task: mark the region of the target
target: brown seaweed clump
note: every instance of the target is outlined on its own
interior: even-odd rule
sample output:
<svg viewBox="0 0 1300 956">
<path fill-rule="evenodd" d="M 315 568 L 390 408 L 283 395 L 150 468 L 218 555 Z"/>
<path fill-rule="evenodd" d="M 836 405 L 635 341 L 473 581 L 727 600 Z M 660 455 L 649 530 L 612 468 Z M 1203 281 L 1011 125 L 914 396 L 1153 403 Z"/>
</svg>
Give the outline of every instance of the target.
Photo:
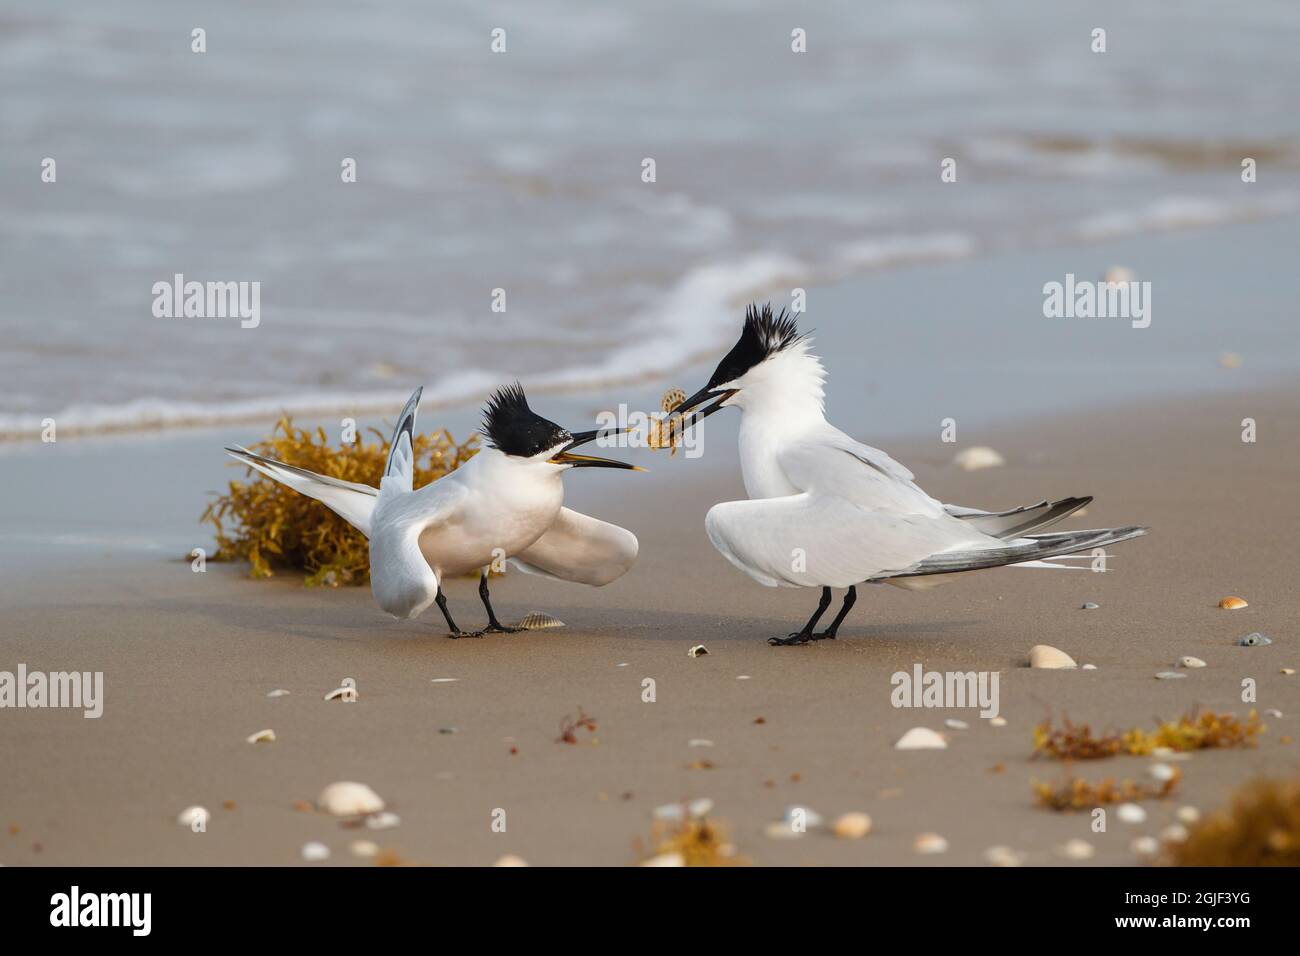
<svg viewBox="0 0 1300 956">
<path fill-rule="evenodd" d="M 1261 778 L 1248 783 L 1237 790 L 1229 807 L 1211 814 L 1190 828 L 1186 841 L 1167 845 L 1166 854 L 1171 865 L 1200 867 L 1219 866 L 1247 867 L 1268 866 L 1300 866 L 1300 778 L 1284 779 Z"/>
<path fill-rule="evenodd" d="M 1252 709 L 1244 720 L 1231 713 L 1190 712 L 1173 721 L 1161 722 L 1153 732 L 1134 727 L 1124 732 L 1109 732 L 1095 736 L 1088 724 L 1074 724 L 1065 717 L 1060 727 L 1054 727 L 1049 718 L 1035 727 L 1032 759 L 1041 756 L 1061 760 L 1089 760 L 1121 755 L 1150 756 L 1158 747 L 1180 752 L 1208 749 L 1255 746 L 1257 737 L 1265 728 L 1260 722 L 1256 711 Z"/>
<path fill-rule="evenodd" d="M 1165 798 L 1171 795 L 1181 779 L 1181 772 L 1174 768 L 1174 772 L 1167 779 L 1158 782 L 1144 783 L 1128 779 L 1116 780 L 1111 777 L 1095 783 L 1076 777 L 1068 777 L 1054 784 L 1033 780 L 1031 785 L 1039 805 L 1058 811 L 1088 810 L 1107 804 Z"/>
<path fill-rule="evenodd" d="M 729 842 L 725 825 L 706 817 L 688 817 L 678 821 L 657 821 L 653 829 L 650 842 L 653 847 L 653 858 L 657 860 L 680 858 L 680 865 L 691 867 L 722 867 L 746 865 L 747 859 L 736 855 L 734 845 Z"/>
<path fill-rule="evenodd" d="M 369 555 L 367 538 L 323 505 L 248 468 L 249 480 L 230 482 L 227 492 L 208 503 L 199 521 L 213 524 L 218 548 L 211 560 L 247 560 L 254 578 L 271 577 L 277 569 L 305 571 L 307 586 L 363 585 L 369 582 Z M 389 450 L 387 438 L 375 429 L 368 429 L 378 440 L 331 447 L 323 427 L 312 431 L 294 426 L 289 415 L 281 418 L 268 438 L 253 445 L 251 451 L 324 475 L 378 488 Z M 477 452 L 477 435 L 460 444 L 445 430 L 412 436 L 415 460 L 414 485 L 418 488 L 451 472 Z"/>
</svg>

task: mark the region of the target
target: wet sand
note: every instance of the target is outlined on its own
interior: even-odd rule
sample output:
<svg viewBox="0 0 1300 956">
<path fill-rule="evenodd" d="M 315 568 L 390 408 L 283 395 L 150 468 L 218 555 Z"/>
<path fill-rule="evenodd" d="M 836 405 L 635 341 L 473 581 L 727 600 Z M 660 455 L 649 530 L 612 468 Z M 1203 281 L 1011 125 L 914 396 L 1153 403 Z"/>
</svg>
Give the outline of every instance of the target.
<svg viewBox="0 0 1300 956">
<path fill-rule="evenodd" d="M 1300 458 L 1300 391 L 1292 389 L 1159 403 L 991 427 L 955 446 L 925 439 L 887 446 L 933 495 L 962 504 L 1005 507 L 1076 493 L 1098 498 L 1069 528 L 1146 523 L 1152 535 L 1114 547 L 1110 574 L 1000 568 L 924 593 L 865 587 L 837 642 L 773 649 L 764 639 L 796 629 L 815 605 L 816 592 L 764 589 L 742 576 L 708 546 L 702 519 L 711 502 L 740 494 L 740 481 L 725 459 L 653 458 L 651 474 L 569 488 L 596 515 L 618 519 L 641 537 L 641 560 L 628 576 L 599 591 L 510 574 L 494 585 L 494 603 L 505 621 L 542 609 L 568 623 L 563 630 L 448 641 L 436 611 L 400 624 L 378 613 L 367 590 L 307 590 L 291 577 L 251 582 L 241 566 L 211 564 L 199 575 L 186 562 L 113 551 L 72 568 L 10 562 L 0 586 L 3 669 L 104 671 L 104 716 L 92 721 L 71 710 L 0 711 L 0 864 L 298 864 L 301 844 L 318 839 L 334 850 L 328 865 L 356 863 L 348 843 L 368 838 L 411 862 L 478 866 L 511 852 L 536 865 L 636 863 L 657 805 L 708 796 L 742 856 L 757 864 L 982 864 L 988 846 L 1009 845 L 1033 864 L 1061 863 L 1053 848 L 1075 836 L 1097 847 L 1093 864 L 1133 863 L 1132 837 L 1160 832 L 1183 803 L 1209 810 L 1256 773 L 1296 773 L 1300 678 L 1279 673 L 1299 664 L 1294 576 L 1300 514 L 1293 501 Z M 1149 726 L 1198 706 L 1242 713 L 1241 680 L 1257 680 L 1259 709 L 1280 708 L 1256 749 L 1195 754 L 1173 801 L 1148 803 L 1149 821 L 1092 834 L 1087 814 L 1057 814 L 1033 806 L 1029 780 L 1061 777 L 1060 764 L 1029 760 L 1032 725 L 1049 714 L 1107 727 Z M 919 664 L 929 671 L 999 671 L 1003 727 L 992 727 L 974 711 L 894 709 L 890 676 Z M 362 832 L 296 807 L 336 779 L 369 783 L 402 819 L 397 829 Z M 771 840 L 762 830 L 792 804 L 832 817 L 856 809 L 872 815 L 874 832 L 858 842 L 812 833 L 798 840 Z M 947 464 L 955 450 L 978 441 L 1004 453 L 1007 466 L 968 474 Z M 1030 646 L 1056 645 L 1096 671 L 1033 671 L 1024 666 Z M 945 751 L 897 752 L 892 744 L 913 725 L 949 733 Z M 1145 777 L 1148 760 L 1124 758 L 1076 766 L 1085 777 Z M 482 624 L 472 580 L 446 588 L 462 625 Z M 560 721 L 580 706 L 598 722 L 573 745 L 557 742 Z M 193 834 L 173 821 L 191 803 L 212 809 L 207 833 Z M 946 855 L 917 857 L 911 843 L 923 831 L 942 833 L 952 847 Z M 1155 680 L 1185 654 L 1209 663 L 1180 680 Z M 350 676 L 361 694 L 354 705 L 321 699 Z M 1252 630 L 1274 638 L 1268 647 L 1233 646 Z M 1241 442 L 1242 418 L 1257 419 L 1258 442 Z M 1251 602 L 1238 612 L 1215 608 L 1230 593 Z M 272 727 L 277 741 L 251 746 L 245 736 Z M 644 679 L 655 680 L 655 702 L 642 702 Z M 506 832 L 492 830 L 495 810 L 505 810 Z M 945 718 L 966 720 L 969 730 L 946 730 Z M 710 653 L 691 660 L 686 649 L 700 642 Z"/>
</svg>

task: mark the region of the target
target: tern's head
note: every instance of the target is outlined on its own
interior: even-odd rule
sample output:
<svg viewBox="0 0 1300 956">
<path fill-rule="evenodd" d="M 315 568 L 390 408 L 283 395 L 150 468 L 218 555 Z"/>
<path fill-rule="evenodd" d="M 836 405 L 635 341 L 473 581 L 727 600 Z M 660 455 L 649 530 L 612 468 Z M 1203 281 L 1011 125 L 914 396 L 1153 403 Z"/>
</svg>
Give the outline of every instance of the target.
<svg viewBox="0 0 1300 956">
<path fill-rule="evenodd" d="M 810 341 L 798 331 L 795 318 L 784 310 L 776 316 L 768 303 L 760 309 L 754 304 L 748 308 L 740 338 L 718 365 L 707 384 L 677 407 L 677 411 L 685 412 L 713 399 L 717 400 L 697 413 L 701 419 L 726 406 L 737 406 L 743 409 L 765 408 L 775 411 L 795 411 L 807 408 L 822 412 L 824 371 L 819 360 L 809 351 Z"/>
<path fill-rule="evenodd" d="M 642 470 L 628 463 L 592 456 L 572 454 L 570 450 L 599 437 L 597 431 L 575 433 L 534 413 L 530 408 L 522 387 L 518 383 L 498 389 L 492 394 L 485 409 L 481 430 L 489 447 L 495 449 L 514 462 L 564 470 L 575 467 L 606 467 L 633 470 Z"/>
</svg>

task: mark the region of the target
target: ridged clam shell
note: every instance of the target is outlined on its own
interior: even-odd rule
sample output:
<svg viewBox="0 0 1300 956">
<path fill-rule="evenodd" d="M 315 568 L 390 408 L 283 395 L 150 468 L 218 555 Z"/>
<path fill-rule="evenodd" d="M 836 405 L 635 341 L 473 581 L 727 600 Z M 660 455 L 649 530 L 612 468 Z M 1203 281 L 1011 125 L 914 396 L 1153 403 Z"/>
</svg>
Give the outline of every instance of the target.
<svg viewBox="0 0 1300 956">
<path fill-rule="evenodd" d="M 531 612 L 522 619 L 517 626 L 527 630 L 540 630 L 564 627 L 565 623 L 558 619 L 542 612 Z"/>
<path fill-rule="evenodd" d="M 1233 596 L 1226 596 L 1219 601 L 1218 607 L 1222 609 L 1240 609 L 1248 606 L 1248 602 L 1239 597 Z"/>
</svg>

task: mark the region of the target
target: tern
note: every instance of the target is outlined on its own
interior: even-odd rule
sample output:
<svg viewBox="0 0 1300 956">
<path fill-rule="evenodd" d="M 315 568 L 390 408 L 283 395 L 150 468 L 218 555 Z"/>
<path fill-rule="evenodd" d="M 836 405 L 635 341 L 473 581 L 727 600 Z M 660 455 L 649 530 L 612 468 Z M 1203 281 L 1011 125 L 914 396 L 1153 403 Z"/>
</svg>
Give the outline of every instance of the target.
<svg viewBox="0 0 1300 956">
<path fill-rule="evenodd" d="M 739 455 L 748 500 L 717 503 L 706 513 L 706 530 L 711 543 L 731 563 L 760 584 L 775 587 L 821 587 L 821 596 L 815 612 L 799 632 L 768 639 L 772 645 L 795 645 L 834 637 L 856 600 L 857 584 L 883 582 L 915 590 L 944 582 L 957 573 L 1010 565 L 1069 568 L 1046 561 L 1137 537 L 1149 530 L 1140 526 L 1032 535 L 1090 503 L 1092 497 L 1074 497 L 997 512 L 945 504 L 927 494 L 915 483 L 913 474 L 883 451 L 858 442 L 828 422 L 824 412 L 825 369 L 787 312 L 774 316 L 770 306 L 748 308 L 742 334 L 703 388 L 679 404 L 673 413 L 694 412 L 683 421 L 687 428 L 727 406 L 740 408 Z M 813 633 L 832 600 L 832 588 L 848 588 L 841 608 L 825 632 Z"/>
<path fill-rule="evenodd" d="M 597 467 L 644 471 L 625 462 L 574 453 L 573 449 L 597 438 L 602 431 L 572 432 L 532 412 L 522 387 L 517 384 L 497 390 L 488 401 L 481 430 L 488 444 L 456 470 L 421 488 L 413 488 L 414 459 L 412 438 L 421 389 L 414 391 L 398 418 L 379 488 L 322 475 L 262 456 L 238 446 L 225 449 L 234 458 L 278 482 L 323 503 L 368 538 L 372 592 L 380 609 L 399 619 L 414 618 L 436 602 L 454 638 L 521 630 L 500 624 L 489 601 L 488 571 L 502 558 L 524 571 L 562 580 L 602 587 L 630 569 L 638 554 L 638 539 L 628 530 L 563 507 L 563 474 L 572 468 Z M 453 619 L 440 584 L 446 577 L 480 572 L 479 594 L 488 616 L 488 627 L 478 632 L 462 632 Z"/>
</svg>

